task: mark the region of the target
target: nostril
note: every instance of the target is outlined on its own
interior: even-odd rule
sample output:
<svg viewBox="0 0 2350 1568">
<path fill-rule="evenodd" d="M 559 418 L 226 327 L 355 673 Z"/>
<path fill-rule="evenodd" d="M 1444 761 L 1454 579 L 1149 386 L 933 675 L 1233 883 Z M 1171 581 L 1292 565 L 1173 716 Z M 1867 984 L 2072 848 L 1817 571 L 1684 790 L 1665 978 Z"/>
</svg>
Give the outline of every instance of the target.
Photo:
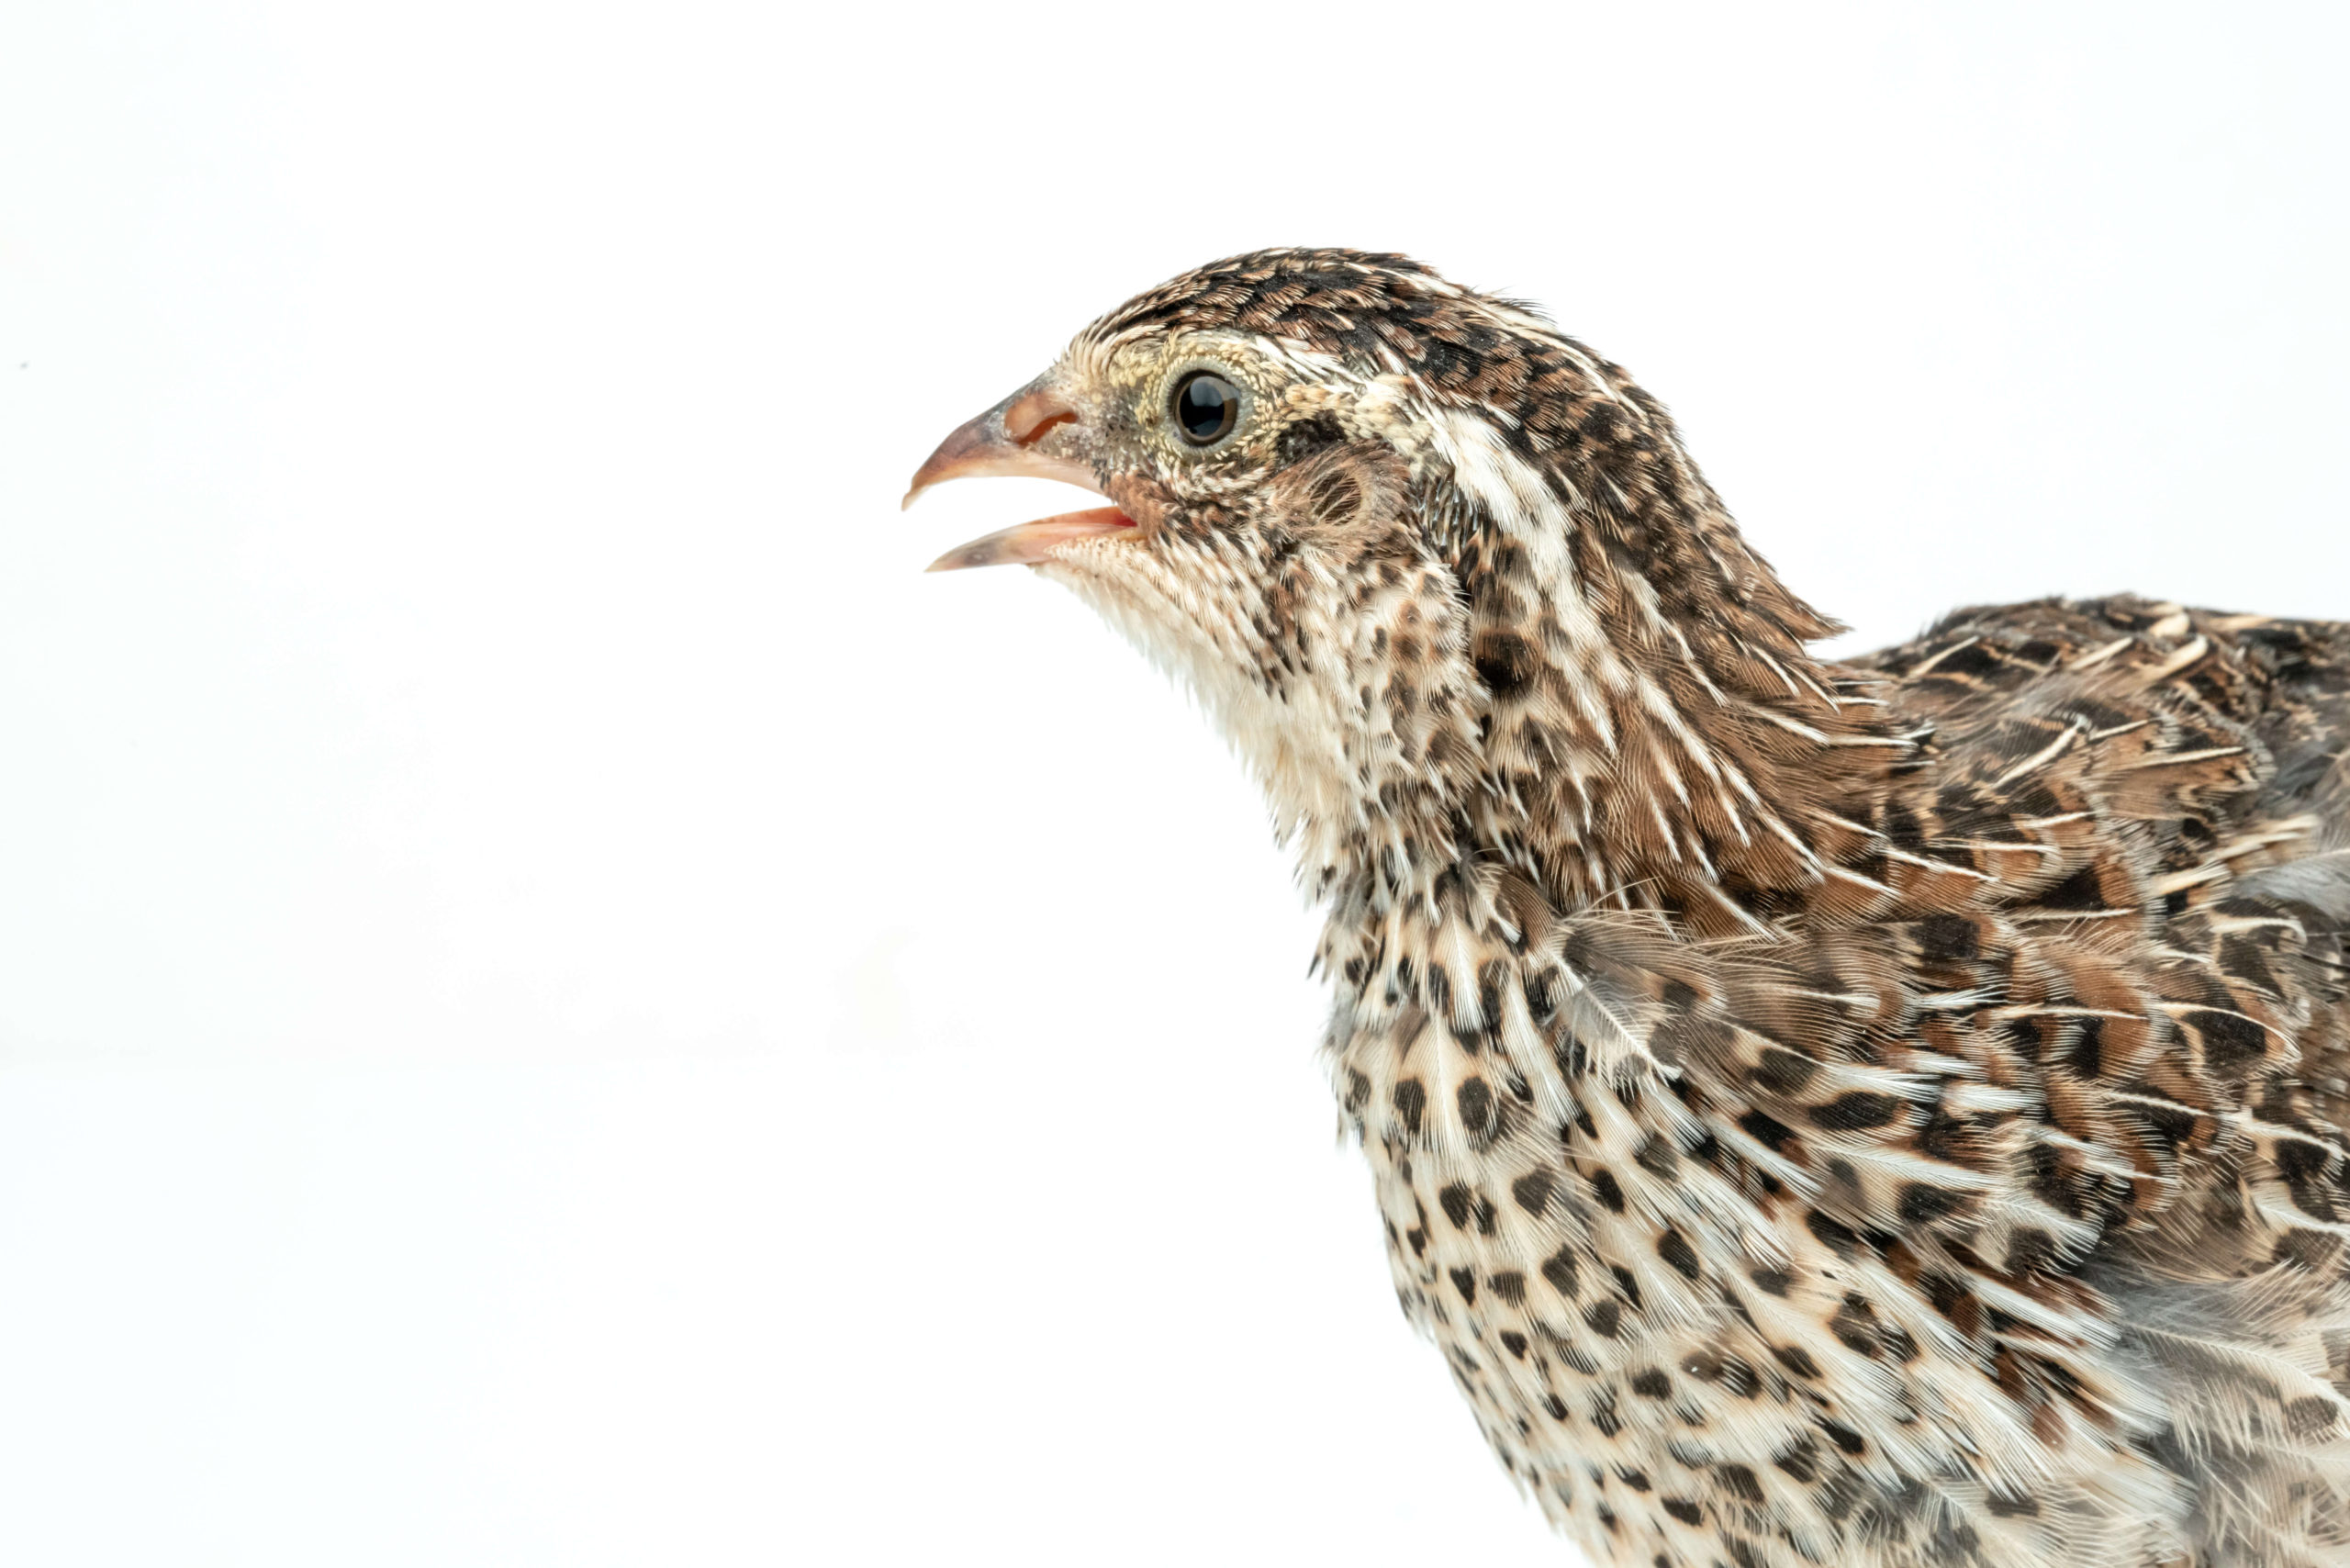
<svg viewBox="0 0 2350 1568">
<path fill-rule="evenodd" d="M 1003 425 L 1006 435 L 1016 445 L 1025 448 L 1033 445 L 1046 434 L 1061 424 L 1074 422 L 1078 417 L 1076 411 L 1053 394 L 1040 390 L 1026 394 L 1014 401 L 1004 411 Z"/>
<path fill-rule="evenodd" d="M 1033 444 L 1051 430 L 1062 424 L 1075 422 L 1077 418 L 1074 412 L 1063 411 L 1053 416 L 1033 429 L 1028 435 L 1021 440 L 1024 445 Z"/>
</svg>

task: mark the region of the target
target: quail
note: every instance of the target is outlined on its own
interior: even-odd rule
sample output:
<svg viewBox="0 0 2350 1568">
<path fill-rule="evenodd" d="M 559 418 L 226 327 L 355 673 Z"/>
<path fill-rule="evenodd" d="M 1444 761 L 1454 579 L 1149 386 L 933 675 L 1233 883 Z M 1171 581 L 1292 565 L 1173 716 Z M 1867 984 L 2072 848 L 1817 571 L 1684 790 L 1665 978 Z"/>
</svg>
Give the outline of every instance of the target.
<svg viewBox="0 0 2350 1568">
<path fill-rule="evenodd" d="M 1403 256 L 1297 248 L 1218 261 L 1139 296 L 1084 329 L 1048 371 L 948 437 L 914 478 L 1043 475 L 1094 490 L 1105 505 L 1009 528 L 948 554 L 938 568 L 1023 563 L 1071 589 L 1196 695 L 1259 783 L 1326 923 L 1315 960 L 1333 994 L 1324 1053 L 1344 1127 L 1367 1156 L 1402 1308 L 1439 1350 L 1499 1462 L 1594 1562 L 1632 1568 L 2307 1568 L 2350 1563 L 2350 625 L 2198 610 L 2127 596 L 1961 610 L 1903 647 L 1841 661 L 1807 650 L 1834 630 L 1749 547 L 1655 398 L 1528 305 L 1465 289 Z"/>
</svg>

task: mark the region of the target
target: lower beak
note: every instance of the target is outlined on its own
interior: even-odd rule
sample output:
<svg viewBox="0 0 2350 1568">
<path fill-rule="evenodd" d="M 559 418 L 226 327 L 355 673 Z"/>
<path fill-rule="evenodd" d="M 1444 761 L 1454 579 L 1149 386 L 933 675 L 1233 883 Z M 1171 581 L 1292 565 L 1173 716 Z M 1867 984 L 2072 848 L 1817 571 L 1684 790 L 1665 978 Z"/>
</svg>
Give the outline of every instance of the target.
<svg viewBox="0 0 2350 1568">
<path fill-rule="evenodd" d="M 918 469 L 902 505 L 907 506 L 933 486 L 961 477 L 1017 476 L 1057 479 L 1102 494 L 1090 465 L 1039 450 L 1038 443 L 1055 429 L 1077 420 L 1076 410 L 1048 389 L 1032 386 L 956 430 Z M 1064 545 L 1088 538 L 1113 536 L 1136 525 L 1113 506 L 1057 515 L 998 532 L 948 552 L 927 568 L 933 572 L 994 565 L 1043 563 Z"/>
<path fill-rule="evenodd" d="M 999 531 L 955 548 L 933 562 L 926 571 L 936 572 L 998 565 L 1036 565 L 1051 558 L 1059 546 L 1078 540 L 1110 535 L 1136 527 L 1134 522 L 1113 506 L 1051 516 Z"/>
</svg>

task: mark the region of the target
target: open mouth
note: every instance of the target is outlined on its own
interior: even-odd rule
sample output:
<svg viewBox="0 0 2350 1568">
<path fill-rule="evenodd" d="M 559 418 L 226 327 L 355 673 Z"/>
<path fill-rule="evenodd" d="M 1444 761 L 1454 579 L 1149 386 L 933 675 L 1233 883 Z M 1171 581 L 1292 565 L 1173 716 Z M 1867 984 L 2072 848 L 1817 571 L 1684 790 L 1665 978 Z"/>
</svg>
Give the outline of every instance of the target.
<svg viewBox="0 0 2350 1568">
<path fill-rule="evenodd" d="M 916 473 L 902 505 L 909 507 L 926 489 L 952 479 L 979 476 L 1028 476 L 1056 479 L 1102 494 L 1090 465 L 1040 450 L 1038 444 L 1048 432 L 1077 420 L 1077 411 L 1049 391 L 1036 387 L 1015 395 L 952 432 Z M 1051 516 L 1002 530 L 952 549 L 926 568 L 934 572 L 998 565 L 1037 565 L 1053 558 L 1063 547 L 1082 540 L 1115 536 L 1137 525 L 1113 505 Z"/>
</svg>

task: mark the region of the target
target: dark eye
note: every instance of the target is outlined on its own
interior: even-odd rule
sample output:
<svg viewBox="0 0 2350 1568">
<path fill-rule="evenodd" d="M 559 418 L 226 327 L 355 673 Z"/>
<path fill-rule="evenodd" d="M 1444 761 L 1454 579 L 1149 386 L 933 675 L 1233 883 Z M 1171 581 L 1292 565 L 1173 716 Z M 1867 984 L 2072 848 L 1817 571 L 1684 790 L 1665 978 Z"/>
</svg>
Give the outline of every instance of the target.
<svg viewBox="0 0 2350 1568">
<path fill-rule="evenodd" d="M 1196 446 L 1208 446 L 1219 441 L 1232 430 L 1240 409 L 1240 393 L 1232 384 L 1215 373 L 1203 370 L 1187 375 L 1176 385 L 1170 398 L 1172 415 L 1186 442 Z"/>
</svg>

